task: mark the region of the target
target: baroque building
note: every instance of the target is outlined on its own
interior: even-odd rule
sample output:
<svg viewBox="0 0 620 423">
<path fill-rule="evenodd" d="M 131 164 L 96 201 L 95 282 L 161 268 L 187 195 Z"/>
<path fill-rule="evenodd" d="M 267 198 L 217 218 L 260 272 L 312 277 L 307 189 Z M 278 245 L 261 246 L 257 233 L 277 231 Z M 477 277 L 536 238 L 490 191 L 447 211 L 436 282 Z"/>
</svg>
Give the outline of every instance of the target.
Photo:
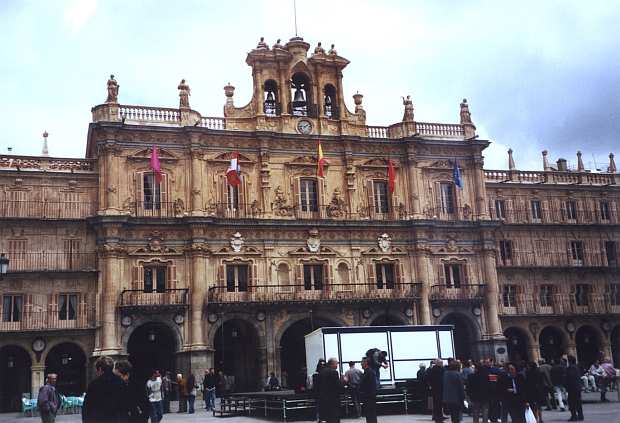
<svg viewBox="0 0 620 423">
<path fill-rule="evenodd" d="M 47 372 L 59 373 L 59 389 L 66 394 L 81 393 L 92 374 L 92 362 L 97 356 L 130 357 L 143 377 L 153 368 L 199 374 L 209 366 L 234 376 L 236 390 L 254 390 L 272 370 L 290 386 L 297 385 L 305 359 L 303 336 L 316 327 L 341 325 L 452 324 L 455 328 L 455 351 L 459 358 L 554 359 L 565 353 L 576 354 L 582 363 L 620 354 L 620 282 L 618 263 L 620 187 L 612 154 L 608 172 L 587 172 L 579 159 L 578 170 L 569 170 L 561 159 L 553 168 L 544 155 L 544 171 L 518 171 L 510 153 L 508 170 L 484 170 L 483 153 L 490 142 L 477 137 L 466 99 L 460 103 L 458 124 L 417 122 L 411 97 L 403 98 L 403 119 L 387 127 L 367 126 L 362 93 L 353 95 L 355 110 L 346 109 L 342 70 L 350 63 L 332 49 L 311 48 L 301 37 L 270 47 L 262 40 L 245 58 L 253 74 L 253 96 L 245 106 L 235 105 L 234 86 L 225 86 L 224 117 L 205 117 L 190 107 L 188 82 L 180 81 L 178 108 L 119 105 L 117 81 L 110 77 L 107 102 L 93 107 L 84 159 L 0 155 L 0 250 L 9 263 L 0 285 L 2 319 L 0 323 L 0 401 L 2 409 L 12 409 L 23 392 L 36 392 Z M 242 174 L 240 186 L 227 184 L 226 171 L 236 153 Z M 325 176 L 317 178 L 317 147 L 319 139 L 325 156 Z M 161 181 L 153 172 L 150 161 L 155 147 L 161 164 Z M 393 165 L 396 185 L 391 191 L 387 162 Z"/>
</svg>

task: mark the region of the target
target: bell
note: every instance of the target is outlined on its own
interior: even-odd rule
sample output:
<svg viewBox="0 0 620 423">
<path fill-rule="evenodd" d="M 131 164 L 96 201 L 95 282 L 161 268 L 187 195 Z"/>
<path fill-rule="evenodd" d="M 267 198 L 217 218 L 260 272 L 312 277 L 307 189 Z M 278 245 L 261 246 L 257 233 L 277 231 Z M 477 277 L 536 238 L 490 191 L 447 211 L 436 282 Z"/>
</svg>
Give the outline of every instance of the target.
<svg viewBox="0 0 620 423">
<path fill-rule="evenodd" d="M 332 104 L 332 100 L 330 96 L 328 94 L 325 98 L 325 105 L 327 106 L 331 106 Z"/>
<path fill-rule="evenodd" d="M 275 100 L 273 92 L 269 91 L 267 97 L 266 101 L 273 102 Z"/>
<path fill-rule="evenodd" d="M 294 102 L 305 102 L 305 100 L 303 92 L 298 88 L 297 87 L 294 96 Z"/>
</svg>

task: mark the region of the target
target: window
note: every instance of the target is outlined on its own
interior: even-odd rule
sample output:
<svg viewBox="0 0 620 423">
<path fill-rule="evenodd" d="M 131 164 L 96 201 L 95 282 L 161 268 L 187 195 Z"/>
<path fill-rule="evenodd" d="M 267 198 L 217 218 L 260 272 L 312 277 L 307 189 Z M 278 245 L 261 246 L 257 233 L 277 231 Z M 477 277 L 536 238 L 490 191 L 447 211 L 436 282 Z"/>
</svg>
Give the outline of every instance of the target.
<svg viewBox="0 0 620 423">
<path fill-rule="evenodd" d="M 602 221 L 609 221 L 610 219 L 610 211 L 609 202 L 605 201 L 601 201 L 599 204 L 600 210 L 600 217 Z"/>
<path fill-rule="evenodd" d="M 609 297 L 610 305 L 615 306 L 620 306 L 620 283 L 614 283 L 609 285 L 609 291 L 608 293 Z"/>
<path fill-rule="evenodd" d="M 376 213 L 387 213 L 389 209 L 388 205 L 389 203 L 388 198 L 388 194 L 387 185 L 385 181 L 373 181 L 373 206 Z"/>
<path fill-rule="evenodd" d="M 543 307 L 551 307 L 553 304 L 553 286 L 551 285 L 541 285 L 539 293 L 539 297 L 540 305 Z"/>
<path fill-rule="evenodd" d="M 617 255 L 616 242 L 614 241 L 605 241 L 605 252 L 608 266 L 617 266 Z"/>
<path fill-rule="evenodd" d="M 249 266 L 246 264 L 240 264 L 230 265 L 226 264 L 226 284 L 228 292 L 233 292 L 235 291 L 244 292 L 248 290 L 249 271 Z"/>
<path fill-rule="evenodd" d="M 143 197 L 144 209 L 149 210 L 161 210 L 161 188 L 160 183 L 157 182 L 153 173 L 143 173 Z"/>
<path fill-rule="evenodd" d="M 569 200 L 565 202 L 565 219 L 573 221 L 577 219 L 577 206 L 576 201 L 572 200 Z"/>
<path fill-rule="evenodd" d="M 495 211 L 497 219 L 505 219 L 506 215 L 505 200 L 495 200 Z"/>
<path fill-rule="evenodd" d="M 150 293 L 154 292 L 161 293 L 165 292 L 166 286 L 166 279 L 167 267 L 163 266 L 151 266 L 147 267 L 144 267 L 144 293 Z"/>
<path fill-rule="evenodd" d="M 575 294 L 574 292 L 575 304 L 578 306 L 587 306 L 589 303 L 589 298 L 590 290 L 591 286 L 587 284 L 577 284 L 575 287 Z"/>
<path fill-rule="evenodd" d="M 511 264 L 512 259 L 513 255 L 512 253 L 513 251 L 512 241 L 510 240 L 501 240 L 500 243 L 500 255 L 502 263 L 502 264 L 507 265 Z"/>
<path fill-rule="evenodd" d="M 444 270 L 446 285 L 447 287 L 456 288 L 461 288 L 461 283 L 463 279 L 464 273 L 463 265 L 457 264 L 450 264 L 446 263 L 444 266 Z"/>
<path fill-rule="evenodd" d="M 584 259 L 583 242 L 581 241 L 571 241 L 570 244 L 570 249 L 573 265 L 583 265 Z"/>
<path fill-rule="evenodd" d="M 77 314 L 78 294 L 58 294 L 58 320 L 76 320 Z"/>
<path fill-rule="evenodd" d="M 452 183 L 440 183 L 440 194 L 441 212 L 445 214 L 451 214 L 455 213 L 455 203 L 454 188 Z"/>
<path fill-rule="evenodd" d="M 393 289 L 395 284 L 394 273 L 394 265 L 390 263 L 377 263 L 375 267 L 376 275 L 376 285 L 378 289 Z"/>
<path fill-rule="evenodd" d="M 327 84 L 324 89 L 324 113 L 326 117 L 334 119 L 338 119 L 338 108 L 336 102 L 336 90 L 334 86 L 330 84 Z"/>
<path fill-rule="evenodd" d="M 302 212 L 318 212 L 318 205 L 317 182 L 315 179 L 308 179 L 302 178 L 300 181 L 300 204 Z"/>
<path fill-rule="evenodd" d="M 65 267 L 66 269 L 75 270 L 79 269 L 80 261 L 79 263 L 80 255 L 80 239 L 66 239 L 63 240 Z"/>
<path fill-rule="evenodd" d="M 303 274 L 304 286 L 305 290 L 322 290 L 323 286 L 323 265 L 319 264 L 307 264 L 303 266 Z"/>
<path fill-rule="evenodd" d="M 2 312 L 2 322 L 20 322 L 22 319 L 22 315 L 23 297 L 20 295 L 3 295 Z"/>
<path fill-rule="evenodd" d="M 502 295 L 503 303 L 504 307 L 516 307 L 516 298 L 517 286 L 515 285 L 504 285 L 503 288 Z"/>
<path fill-rule="evenodd" d="M 265 92 L 264 93 L 265 98 L 264 101 L 264 111 L 265 115 L 270 116 L 275 116 L 280 114 L 278 104 L 277 85 L 274 80 L 267 80 L 264 85 Z"/>
<path fill-rule="evenodd" d="M 234 186 L 227 183 L 226 186 L 227 199 L 226 197 L 227 205 L 227 210 L 239 210 L 239 186 Z"/>
<path fill-rule="evenodd" d="M 536 222 L 540 222 L 542 219 L 542 212 L 541 201 L 539 200 L 532 200 L 531 203 L 531 208 L 532 220 Z"/>
</svg>

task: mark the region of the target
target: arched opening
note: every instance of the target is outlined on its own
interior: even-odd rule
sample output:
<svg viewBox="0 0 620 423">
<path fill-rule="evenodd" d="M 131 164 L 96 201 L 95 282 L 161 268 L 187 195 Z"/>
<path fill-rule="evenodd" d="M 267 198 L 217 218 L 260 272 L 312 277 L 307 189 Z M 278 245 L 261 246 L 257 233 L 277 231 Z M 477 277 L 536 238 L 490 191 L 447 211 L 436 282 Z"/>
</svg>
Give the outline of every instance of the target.
<svg viewBox="0 0 620 423">
<path fill-rule="evenodd" d="M 350 284 L 350 273 L 349 268 L 347 264 L 342 262 L 338 265 L 337 270 L 338 279 L 338 283 L 342 285 L 346 285 Z"/>
<path fill-rule="evenodd" d="M 275 116 L 280 115 L 280 102 L 278 93 L 278 89 L 276 81 L 270 79 L 265 82 L 264 87 L 264 111 L 265 115 L 270 116 Z"/>
<path fill-rule="evenodd" d="M 286 263 L 282 263 L 278 265 L 277 270 L 277 276 L 278 284 L 281 286 L 285 286 L 290 285 L 290 272 L 289 267 Z"/>
<path fill-rule="evenodd" d="M 128 342 L 127 350 L 129 354 L 129 360 L 133 366 L 132 378 L 141 383 L 145 381 L 151 376 L 153 370 L 158 369 L 163 374 L 167 371 L 175 372 L 175 354 L 178 349 L 177 344 L 176 337 L 172 329 L 162 323 L 154 322 L 149 322 L 135 329 L 131 335 Z"/>
<path fill-rule="evenodd" d="M 45 374 L 56 373 L 58 377 L 56 387 L 61 394 L 67 396 L 81 396 L 86 389 L 86 357 L 82 349 L 74 343 L 67 342 L 56 345 L 52 348 L 47 355 L 45 362 Z"/>
<path fill-rule="evenodd" d="M 321 327 L 332 327 L 341 325 L 328 320 L 319 318 L 305 318 L 294 323 L 285 330 L 280 340 L 280 357 L 282 376 L 282 381 L 288 387 L 292 389 L 297 389 L 302 386 L 305 386 L 306 378 L 306 364 L 305 341 L 305 336 L 314 330 Z"/>
<path fill-rule="evenodd" d="M 31 360 L 27 351 L 20 347 L 16 346 L 6 346 L 0 349 L 0 411 L 5 412 L 12 412 L 21 410 L 21 400 L 22 394 L 31 392 Z"/>
<path fill-rule="evenodd" d="M 549 363 L 559 361 L 564 352 L 563 337 L 560 330 L 552 326 L 548 326 L 541 331 L 539 335 L 540 355 Z"/>
<path fill-rule="evenodd" d="M 596 330 L 589 326 L 581 326 L 576 333 L 575 338 L 577 353 L 577 360 L 582 368 L 588 368 L 597 360 L 601 359 L 602 354 L 601 351 L 601 340 L 599 335 Z"/>
<path fill-rule="evenodd" d="M 528 361 L 528 340 L 526 335 L 520 329 L 512 327 L 513 328 L 508 328 L 504 331 L 504 335 L 507 339 L 507 348 L 508 352 L 509 360 L 516 363 L 523 361 Z"/>
<path fill-rule="evenodd" d="M 330 84 L 325 85 L 323 94 L 324 94 L 323 110 L 326 117 L 333 119 L 339 119 L 339 111 L 337 99 L 336 94 L 336 90 L 334 86 Z"/>
<path fill-rule="evenodd" d="M 260 382 L 265 375 L 262 376 L 259 364 L 258 335 L 255 328 L 246 321 L 239 319 L 232 319 L 224 322 L 218 329 L 215 335 L 215 355 L 216 371 L 222 371 L 227 376 L 232 376 L 233 385 L 229 388 L 236 392 L 243 392 L 254 391 L 260 388 Z"/>
<path fill-rule="evenodd" d="M 611 342 L 612 360 L 616 368 L 620 368 L 620 324 L 613 329 L 610 339 Z"/>
<path fill-rule="evenodd" d="M 313 116 L 316 114 L 313 109 L 310 78 L 304 73 L 298 72 L 293 75 L 291 82 L 291 97 L 293 100 L 291 103 L 291 114 L 294 116 Z"/>
<path fill-rule="evenodd" d="M 396 317 L 392 315 L 385 313 L 387 314 L 382 314 L 376 317 L 370 324 L 372 326 L 394 326 L 403 325 L 407 324 L 403 320 Z"/>
<path fill-rule="evenodd" d="M 457 313 L 451 313 L 442 319 L 441 324 L 450 325 L 454 325 L 453 335 L 455 351 L 455 358 L 462 360 L 473 359 L 473 348 L 472 348 L 476 338 L 473 329 L 468 321 L 464 316 Z"/>
</svg>

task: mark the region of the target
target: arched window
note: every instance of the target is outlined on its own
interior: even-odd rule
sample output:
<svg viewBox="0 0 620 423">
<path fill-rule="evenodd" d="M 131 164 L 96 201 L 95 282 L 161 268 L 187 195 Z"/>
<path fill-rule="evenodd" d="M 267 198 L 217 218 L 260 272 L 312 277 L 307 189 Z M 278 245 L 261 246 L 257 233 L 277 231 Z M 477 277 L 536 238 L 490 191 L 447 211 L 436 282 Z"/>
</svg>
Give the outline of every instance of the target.
<svg viewBox="0 0 620 423">
<path fill-rule="evenodd" d="M 273 80 L 270 79 L 265 82 L 264 87 L 264 111 L 265 115 L 270 116 L 275 116 L 280 115 L 280 105 L 278 91 L 277 83 Z"/>
<path fill-rule="evenodd" d="M 324 95 L 323 110 L 325 116 L 331 119 L 339 119 L 338 104 L 336 96 L 336 90 L 334 86 L 328 83 L 324 88 Z"/>
<path fill-rule="evenodd" d="M 299 72 L 294 74 L 291 80 L 291 95 L 293 99 L 290 109 L 293 116 L 312 116 L 316 115 L 315 108 L 311 100 L 312 100 L 310 79 L 306 74 Z"/>
<path fill-rule="evenodd" d="M 285 286 L 290 285 L 290 275 L 289 266 L 285 263 L 280 263 L 277 268 L 277 276 L 278 284 L 281 286 Z"/>
</svg>

